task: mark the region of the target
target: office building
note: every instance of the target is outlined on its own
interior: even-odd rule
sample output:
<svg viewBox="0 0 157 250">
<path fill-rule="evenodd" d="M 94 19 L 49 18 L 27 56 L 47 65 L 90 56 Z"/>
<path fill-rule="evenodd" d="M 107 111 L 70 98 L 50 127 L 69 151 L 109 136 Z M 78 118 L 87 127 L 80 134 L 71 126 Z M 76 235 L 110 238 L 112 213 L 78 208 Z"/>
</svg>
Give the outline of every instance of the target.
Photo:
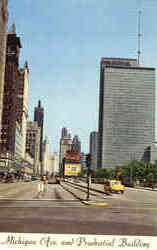
<svg viewBox="0 0 157 250">
<path fill-rule="evenodd" d="M 19 59 L 21 44 L 20 38 L 17 36 L 15 24 L 12 24 L 12 31 L 8 33 L 7 38 L 6 66 L 5 69 L 5 77 L 3 97 L 3 102 L 2 123 L 1 134 L 0 151 L 7 154 L 9 152 L 12 159 L 12 163 L 16 162 L 17 165 L 19 165 L 16 153 L 16 144 L 17 126 L 17 122 L 21 129 L 21 136 L 22 140 L 21 145 L 22 155 L 18 158 L 21 162 L 21 156 L 24 160 L 25 155 L 26 133 L 26 126 L 28 114 L 28 81 L 29 71 L 27 61 L 23 68 L 19 68 Z"/>
<path fill-rule="evenodd" d="M 48 170 L 49 175 L 51 175 L 56 176 L 54 175 L 58 174 L 59 170 L 58 165 L 58 153 L 54 152 L 56 153 L 49 154 L 48 159 L 47 172 Z"/>
<path fill-rule="evenodd" d="M 93 132 L 90 133 L 90 141 L 89 145 L 91 157 L 91 169 L 95 171 L 97 168 L 97 163 L 98 147 L 98 132 L 93 131 Z"/>
<path fill-rule="evenodd" d="M 12 32 L 8 33 L 7 38 L 7 49 L 6 56 L 5 77 L 4 87 L 3 98 L 2 123 L 1 134 L 0 150 L 2 153 L 7 155 L 9 153 L 10 156 L 12 161 L 14 160 L 15 148 L 15 141 L 16 125 L 16 121 L 18 121 L 17 97 L 17 93 L 19 85 L 18 86 L 19 80 L 19 54 L 21 46 L 20 38 L 18 36 L 17 38 L 15 26 L 14 24 L 12 27 Z"/>
<path fill-rule="evenodd" d="M 43 135 L 43 130 L 44 114 L 44 110 L 42 106 L 41 107 L 41 102 L 39 99 L 38 106 L 39 107 L 35 107 L 34 116 L 34 121 L 38 123 L 38 127 L 39 126 L 41 131 L 40 146 L 40 160 L 42 163 L 42 151 Z"/>
<path fill-rule="evenodd" d="M 80 154 L 81 152 L 81 143 L 78 136 L 76 134 L 73 138 L 72 143 L 72 150 L 71 148 L 72 152 Z"/>
<path fill-rule="evenodd" d="M 27 61 L 26 60 L 24 67 L 19 69 L 18 79 L 17 96 L 16 106 L 17 118 L 18 122 L 21 124 L 22 130 L 22 157 L 25 158 L 26 137 L 27 124 L 28 114 L 28 97 L 29 79 L 29 70 Z"/>
<path fill-rule="evenodd" d="M 43 174 L 48 174 L 49 172 L 48 164 L 49 154 L 49 141 L 47 136 L 46 136 L 43 142 L 42 153 L 43 153 L 42 158 L 42 168 Z"/>
<path fill-rule="evenodd" d="M 1 129 L 2 118 L 3 102 L 3 96 L 4 86 L 5 70 L 6 52 L 6 45 L 7 33 L 8 15 L 8 7 L 7 9 L 8 4 L 8 0 L 1 0 L 0 3 L 0 131 Z"/>
<path fill-rule="evenodd" d="M 102 58 L 100 65 L 100 85 L 99 108 L 99 132 L 98 167 L 103 168 L 114 167 L 122 165 L 131 160 L 141 160 L 148 161 L 145 157 L 145 153 L 155 139 L 155 68 L 141 67 L 135 59 L 107 58 Z"/>
<path fill-rule="evenodd" d="M 29 153 L 34 160 L 34 169 L 33 171 L 35 175 L 40 175 L 42 171 L 40 167 L 40 142 L 41 134 L 40 127 L 39 127 L 37 122 L 29 121 L 27 121 L 27 126 L 26 143 L 26 153 Z"/>
<path fill-rule="evenodd" d="M 60 146 L 59 161 L 59 165 L 60 169 L 62 165 L 62 161 L 65 156 L 65 155 L 67 151 L 71 151 L 72 147 L 72 142 L 71 135 L 69 134 L 67 129 L 63 128 L 61 133 Z"/>
</svg>

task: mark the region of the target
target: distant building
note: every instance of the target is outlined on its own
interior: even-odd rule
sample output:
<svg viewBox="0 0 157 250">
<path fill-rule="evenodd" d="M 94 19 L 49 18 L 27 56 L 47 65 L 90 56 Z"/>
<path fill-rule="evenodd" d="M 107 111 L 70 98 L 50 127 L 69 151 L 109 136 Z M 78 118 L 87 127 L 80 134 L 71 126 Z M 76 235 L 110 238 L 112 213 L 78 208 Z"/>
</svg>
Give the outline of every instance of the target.
<svg viewBox="0 0 157 250">
<path fill-rule="evenodd" d="M 59 169 L 58 165 L 59 161 L 58 163 L 59 160 L 58 157 L 58 153 L 51 153 L 53 154 L 49 154 L 48 159 L 47 170 L 51 176 L 53 173 L 54 177 L 57 173 L 58 175 Z"/>
<path fill-rule="evenodd" d="M 81 152 L 81 143 L 78 136 L 76 134 L 73 138 L 72 143 L 72 150 L 71 148 L 72 152 L 80 154 Z"/>
<path fill-rule="evenodd" d="M 60 146 L 59 161 L 59 166 L 61 169 L 62 163 L 62 161 L 67 151 L 71 151 L 72 147 L 72 141 L 70 133 L 69 135 L 67 129 L 63 128 L 62 130 L 60 142 Z M 66 134 L 65 132 L 66 130 Z"/>
<path fill-rule="evenodd" d="M 43 135 L 43 131 L 44 115 L 44 110 L 42 106 L 41 107 L 41 102 L 39 99 L 38 106 L 39 107 L 35 107 L 34 116 L 34 121 L 38 123 L 38 127 L 39 126 L 41 131 L 40 146 L 40 161 L 42 161 L 42 151 Z"/>
<path fill-rule="evenodd" d="M 86 170 L 87 169 L 86 162 L 86 154 L 83 152 L 81 152 L 80 156 L 81 154 L 81 158 L 82 170 Z"/>
<path fill-rule="evenodd" d="M 90 133 L 90 146 L 91 162 L 91 168 L 92 170 L 96 170 L 97 168 L 97 164 L 98 148 L 98 132 L 94 132 L 96 131 Z"/>
<path fill-rule="evenodd" d="M 8 15 L 8 7 L 7 9 L 8 4 L 8 0 L 1 0 L 0 3 L 0 131 L 1 129 L 2 118 L 3 102 L 3 98 L 4 86 L 5 70 L 6 52 L 6 45 L 7 33 Z"/>
<path fill-rule="evenodd" d="M 62 138 L 67 137 L 68 137 L 68 133 L 67 128 L 62 128 L 61 138 L 62 136 Z"/>
<path fill-rule="evenodd" d="M 43 151 L 42 160 L 42 170 L 43 174 L 47 174 L 45 173 L 49 172 L 48 167 L 49 151 L 49 144 L 48 137 L 46 136 L 44 141 L 43 142 L 43 146 L 42 153 Z"/>
<path fill-rule="evenodd" d="M 41 139 L 40 132 L 40 127 L 38 127 L 38 123 L 36 122 L 31 121 L 27 121 L 27 126 L 26 143 L 26 153 L 29 153 L 34 160 L 34 174 L 38 175 L 41 174 L 42 170 L 39 168 L 40 164 L 40 137 Z"/>
<path fill-rule="evenodd" d="M 147 161 L 148 154 L 146 154 L 146 159 L 144 153 L 155 139 L 155 68 L 140 67 L 135 59 L 115 58 L 102 58 L 100 65 L 100 86 L 99 109 L 99 141 L 98 168 L 104 168 L 113 167 L 125 164 L 127 162 L 132 159 Z"/>
</svg>

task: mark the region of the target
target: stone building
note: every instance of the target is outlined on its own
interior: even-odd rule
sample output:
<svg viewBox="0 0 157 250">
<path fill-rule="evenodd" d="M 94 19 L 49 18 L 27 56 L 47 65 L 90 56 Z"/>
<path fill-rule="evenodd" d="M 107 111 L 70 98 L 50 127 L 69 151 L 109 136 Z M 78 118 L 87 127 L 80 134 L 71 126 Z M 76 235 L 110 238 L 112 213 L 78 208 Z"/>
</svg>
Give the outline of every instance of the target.
<svg viewBox="0 0 157 250">
<path fill-rule="evenodd" d="M 59 166 L 60 170 L 62 166 L 62 161 L 67 151 L 71 151 L 72 147 L 72 142 L 71 135 L 69 134 L 67 129 L 63 128 L 61 133 L 60 146 L 59 161 Z"/>
<path fill-rule="evenodd" d="M 40 160 L 42 163 L 42 152 L 43 136 L 43 130 L 44 114 L 44 110 L 42 106 L 41 107 L 41 102 L 39 99 L 38 106 L 39 107 L 35 107 L 34 114 L 34 121 L 38 123 L 38 127 L 39 126 L 41 131 L 40 146 Z"/>
<path fill-rule="evenodd" d="M 2 115 L 3 103 L 3 99 L 4 83 L 5 69 L 6 51 L 6 45 L 7 33 L 8 15 L 8 10 L 7 6 L 8 4 L 8 0 L 1 0 L 0 3 L 0 128 L 1 130 Z"/>
<path fill-rule="evenodd" d="M 72 150 L 71 148 L 72 152 L 80 154 L 81 152 L 81 143 L 78 136 L 76 134 L 73 138 L 72 143 Z"/>
<path fill-rule="evenodd" d="M 13 162 L 14 159 L 15 147 L 16 120 L 17 121 L 18 121 L 17 116 L 16 104 L 17 98 L 18 80 L 19 68 L 19 54 L 21 46 L 20 38 L 16 36 L 15 24 L 14 26 L 13 24 L 12 31 L 13 32 L 8 33 L 7 38 L 7 49 L 6 56 L 5 77 L 4 87 L 3 98 L 2 123 L 1 133 L 0 152 L 3 153 L 10 154 Z"/>
<path fill-rule="evenodd" d="M 26 129 L 26 125 L 28 113 L 27 109 L 28 97 L 28 76 L 29 71 L 27 61 L 25 64 L 24 68 L 22 69 L 19 68 L 19 56 L 20 52 L 21 44 L 20 38 L 16 34 L 16 29 L 13 23 L 12 31 L 8 33 L 7 38 L 7 45 L 5 73 L 5 77 L 3 97 L 2 123 L 1 134 L 0 150 L 3 154 L 8 152 L 11 156 L 13 164 L 15 161 L 16 131 L 16 127 L 17 121 L 21 127 L 22 139 L 22 146 L 21 144 L 22 152 L 22 158 L 24 158 L 25 154 Z M 17 163 L 17 158 L 16 161 Z"/>
<path fill-rule="evenodd" d="M 36 122 L 31 121 L 27 121 L 27 126 L 26 143 L 26 153 L 29 153 L 34 160 L 34 175 L 40 175 L 41 173 L 41 169 L 39 168 L 40 164 L 40 140 L 41 134 L 40 127 L 38 127 L 38 123 Z"/>
<path fill-rule="evenodd" d="M 48 138 L 46 135 L 44 142 L 43 140 L 43 144 L 42 153 L 43 153 L 42 158 L 42 174 L 47 174 L 49 172 L 48 165 L 49 151 L 49 143 Z"/>
</svg>

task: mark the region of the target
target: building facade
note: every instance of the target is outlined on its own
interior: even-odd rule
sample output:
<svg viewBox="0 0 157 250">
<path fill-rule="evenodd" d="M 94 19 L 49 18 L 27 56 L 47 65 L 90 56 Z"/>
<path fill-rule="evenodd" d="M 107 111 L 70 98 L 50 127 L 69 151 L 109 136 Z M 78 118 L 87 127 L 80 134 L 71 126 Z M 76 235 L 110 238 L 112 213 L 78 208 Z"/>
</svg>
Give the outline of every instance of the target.
<svg viewBox="0 0 157 250">
<path fill-rule="evenodd" d="M 81 152 L 81 143 L 78 136 L 76 134 L 73 138 L 72 143 L 72 150 L 71 148 L 72 152 L 80 154 Z"/>
<path fill-rule="evenodd" d="M 49 141 L 47 136 L 46 136 L 43 142 L 43 146 L 42 153 L 43 153 L 42 158 L 42 167 L 43 165 L 42 169 L 43 173 L 41 174 L 45 174 L 49 173 L 48 161 L 49 157 Z"/>
<path fill-rule="evenodd" d="M 90 133 L 90 141 L 89 145 L 91 157 L 91 168 L 92 170 L 96 170 L 97 169 L 97 165 L 98 157 L 97 158 L 98 154 L 98 132 L 96 132 L 94 131 Z"/>
<path fill-rule="evenodd" d="M 2 116 L 3 104 L 3 98 L 4 86 L 5 70 L 6 52 L 6 45 L 7 33 L 8 15 L 8 7 L 7 9 L 8 4 L 8 0 L 1 0 L 0 3 L 0 131 L 1 129 Z"/>
<path fill-rule="evenodd" d="M 22 130 L 22 157 L 25 158 L 26 137 L 27 126 L 28 112 L 28 96 L 29 78 L 29 73 L 28 64 L 26 61 L 23 69 L 22 67 L 19 71 L 18 78 L 17 97 L 16 103 L 17 119 L 20 124 L 21 124 Z"/>
<path fill-rule="evenodd" d="M 58 153 L 51 153 L 53 154 L 49 154 L 48 158 L 48 162 L 47 169 L 50 175 L 54 174 L 53 175 L 54 177 L 57 173 L 58 175 L 59 170 L 58 165 L 59 164 Z"/>
<path fill-rule="evenodd" d="M 21 125 L 17 122 L 16 121 L 16 125 L 15 140 L 15 152 L 14 156 L 15 160 L 15 165 L 18 167 L 20 164 L 20 162 L 22 158 L 22 130 Z"/>
<path fill-rule="evenodd" d="M 15 147 L 16 122 L 18 119 L 17 114 L 18 116 L 17 107 L 17 97 L 18 83 L 19 77 L 18 79 L 19 71 L 19 54 L 21 46 L 20 38 L 16 35 L 15 25 L 13 25 L 12 28 L 12 32 L 8 33 L 7 38 L 7 49 L 6 56 L 5 77 L 4 87 L 3 98 L 2 123 L 1 131 L 0 152 L 11 155 L 12 161 L 14 161 Z"/>
<path fill-rule="evenodd" d="M 41 107 L 41 102 L 39 99 L 38 106 L 39 107 L 35 107 L 34 116 L 34 121 L 38 123 L 38 127 L 39 126 L 41 131 L 40 146 L 40 160 L 42 163 L 42 152 L 43 136 L 43 130 L 44 114 L 44 110 L 42 106 Z"/>
<path fill-rule="evenodd" d="M 33 169 L 34 175 L 40 175 L 41 173 L 41 169 L 39 168 L 40 164 L 40 140 L 41 136 L 40 127 L 38 127 L 38 123 L 36 122 L 31 121 L 27 121 L 27 125 L 26 142 L 26 153 L 29 153 L 30 155 L 34 160 L 34 171 Z"/>
<path fill-rule="evenodd" d="M 99 132 L 98 167 L 103 168 L 113 167 L 121 165 L 133 159 L 145 161 L 144 153 L 147 148 L 152 145 L 152 143 L 155 139 L 155 69 L 153 68 L 140 67 L 137 63 L 135 59 L 104 58 L 102 59 L 100 65 L 100 85 L 99 108 Z"/>
<path fill-rule="evenodd" d="M 61 133 L 60 146 L 59 161 L 59 167 L 60 169 L 62 165 L 62 161 L 65 156 L 65 155 L 67 151 L 71 151 L 72 147 L 72 141 L 70 133 L 69 135 L 67 128 L 65 131 L 65 128 L 63 128 Z"/>
</svg>

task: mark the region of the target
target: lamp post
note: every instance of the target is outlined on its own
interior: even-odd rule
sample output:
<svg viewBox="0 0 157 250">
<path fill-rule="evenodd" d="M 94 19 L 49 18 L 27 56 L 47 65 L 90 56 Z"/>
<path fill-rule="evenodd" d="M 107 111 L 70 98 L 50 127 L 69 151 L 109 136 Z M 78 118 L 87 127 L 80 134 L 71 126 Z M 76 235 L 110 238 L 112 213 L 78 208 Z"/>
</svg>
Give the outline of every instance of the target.
<svg viewBox="0 0 157 250">
<path fill-rule="evenodd" d="M 89 192 L 89 183 L 90 185 L 89 178 L 90 172 L 91 158 L 91 154 L 87 154 L 86 157 L 87 172 L 87 198 L 85 199 L 89 200 L 90 193 Z"/>
</svg>

